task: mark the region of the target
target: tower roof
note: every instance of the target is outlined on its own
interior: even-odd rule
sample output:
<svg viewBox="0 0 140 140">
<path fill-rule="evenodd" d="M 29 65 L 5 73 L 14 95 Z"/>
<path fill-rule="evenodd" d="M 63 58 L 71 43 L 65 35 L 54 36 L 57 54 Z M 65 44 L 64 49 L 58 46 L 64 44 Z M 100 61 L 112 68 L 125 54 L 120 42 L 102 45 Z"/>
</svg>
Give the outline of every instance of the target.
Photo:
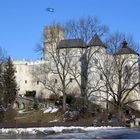
<svg viewBox="0 0 140 140">
<path fill-rule="evenodd" d="M 69 48 L 85 48 L 86 47 L 86 43 L 81 39 L 64 39 L 66 40 L 61 40 L 58 45 L 57 47 L 58 49 Z"/>
<path fill-rule="evenodd" d="M 120 50 L 116 53 L 114 54 L 117 55 L 130 54 L 140 55 L 132 49 L 127 46 L 128 43 L 124 40 L 122 43 L 122 46 Z"/>
<path fill-rule="evenodd" d="M 98 46 L 102 47 L 107 48 L 103 42 L 101 41 L 100 37 L 96 34 L 95 34 L 88 44 L 88 47 L 93 46 Z"/>
</svg>

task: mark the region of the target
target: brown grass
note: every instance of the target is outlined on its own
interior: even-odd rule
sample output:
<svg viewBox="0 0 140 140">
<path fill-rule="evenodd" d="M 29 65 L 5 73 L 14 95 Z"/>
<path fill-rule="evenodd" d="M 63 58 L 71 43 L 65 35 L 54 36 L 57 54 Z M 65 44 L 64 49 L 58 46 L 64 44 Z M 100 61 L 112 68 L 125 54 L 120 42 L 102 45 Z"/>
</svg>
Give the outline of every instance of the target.
<svg viewBox="0 0 140 140">
<path fill-rule="evenodd" d="M 49 122 L 55 120 L 62 121 L 63 119 L 63 113 L 61 112 L 52 113 L 48 113 L 44 114 L 43 111 L 39 110 L 40 111 L 37 111 L 30 113 L 18 116 L 17 118 L 16 116 L 17 123 L 24 123 L 39 122 Z"/>
</svg>

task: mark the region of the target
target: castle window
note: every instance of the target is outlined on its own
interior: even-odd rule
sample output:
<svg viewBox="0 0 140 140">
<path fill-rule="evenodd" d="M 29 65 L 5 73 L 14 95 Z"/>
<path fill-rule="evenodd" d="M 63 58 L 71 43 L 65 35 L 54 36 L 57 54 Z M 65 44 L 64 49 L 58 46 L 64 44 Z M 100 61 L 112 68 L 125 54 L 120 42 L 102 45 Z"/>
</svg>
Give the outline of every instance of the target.
<svg viewBox="0 0 140 140">
<path fill-rule="evenodd" d="M 37 81 L 37 85 L 39 85 L 39 81 Z"/>
<path fill-rule="evenodd" d="M 25 84 L 27 84 L 27 80 L 25 80 Z"/>
<path fill-rule="evenodd" d="M 69 80 L 71 83 L 73 79 L 71 78 Z"/>
<path fill-rule="evenodd" d="M 104 75 L 100 74 L 100 80 L 103 80 L 103 76 Z"/>
<path fill-rule="evenodd" d="M 125 79 L 127 81 L 125 81 L 128 85 L 129 83 L 129 82 L 131 75 L 131 67 L 126 65 L 124 69 Z"/>
<path fill-rule="evenodd" d="M 128 66 L 126 64 L 125 68 L 125 72 L 128 72 Z"/>
<path fill-rule="evenodd" d="M 55 79 L 54 82 L 57 83 L 57 79 Z"/>
<path fill-rule="evenodd" d="M 130 67 L 126 65 L 125 68 L 124 72 L 128 75 L 126 76 L 130 76 L 131 74 L 131 67 Z"/>
</svg>

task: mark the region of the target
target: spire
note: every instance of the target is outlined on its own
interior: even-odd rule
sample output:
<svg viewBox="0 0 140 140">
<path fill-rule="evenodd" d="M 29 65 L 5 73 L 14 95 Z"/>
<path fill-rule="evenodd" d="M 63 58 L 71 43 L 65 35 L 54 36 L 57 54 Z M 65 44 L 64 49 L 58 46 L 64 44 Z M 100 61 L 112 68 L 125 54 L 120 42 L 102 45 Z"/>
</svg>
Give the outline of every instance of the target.
<svg viewBox="0 0 140 140">
<path fill-rule="evenodd" d="M 127 46 L 128 43 L 124 40 L 122 43 L 122 48 L 121 46 L 120 51 L 119 49 L 117 53 L 114 54 L 117 55 L 122 55 L 127 54 L 131 54 L 140 55 L 132 49 Z"/>
<path fill-rule="evenodd" d="M 100 46 L 106 48 L 106 47 L 102 41 L 101 41 L 100 37 L 96 34 L 95 34 L 88 44 L 88 46 Z"/>
<path fill-rule="evenodd" d="M 122 48 L 127 48 L 127 44 L 129 44 L 124 40 L 122 43 Z"/>
</svg>

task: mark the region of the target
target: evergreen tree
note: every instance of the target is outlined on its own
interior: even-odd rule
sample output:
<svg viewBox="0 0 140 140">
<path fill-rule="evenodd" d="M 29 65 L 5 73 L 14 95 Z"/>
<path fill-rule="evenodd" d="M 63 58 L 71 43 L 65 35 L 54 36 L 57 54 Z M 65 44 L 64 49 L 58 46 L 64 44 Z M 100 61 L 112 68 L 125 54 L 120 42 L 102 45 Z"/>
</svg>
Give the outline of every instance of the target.
<svg viewBox="0 0 140 140">
<path fill-rule="evenodd" d="M 3 72 L 3 68 L 5 61 L 6 60 L 2 60 L 0 57 L 0 104 L 1 106 L 4 98 L 4 85 Z"/>
<path fill-rule="evenodd" d="M 6 62 L 4 66 L 3 78 L 4 82 L 3 84 L 4 86 L 4 100 L 6 107 L 8 104 L 12 104 L 15 100 L 17 92 L 17 86 L 15 73 L 15 69 L 12 61 L 10 57 L 9 57 Z"/>
<path fill-rule="evenodd" d="M 0 103 L 2 101 L 3 95 L 3 78 L 2 65 L 0 63 Z"/>
</svg>

